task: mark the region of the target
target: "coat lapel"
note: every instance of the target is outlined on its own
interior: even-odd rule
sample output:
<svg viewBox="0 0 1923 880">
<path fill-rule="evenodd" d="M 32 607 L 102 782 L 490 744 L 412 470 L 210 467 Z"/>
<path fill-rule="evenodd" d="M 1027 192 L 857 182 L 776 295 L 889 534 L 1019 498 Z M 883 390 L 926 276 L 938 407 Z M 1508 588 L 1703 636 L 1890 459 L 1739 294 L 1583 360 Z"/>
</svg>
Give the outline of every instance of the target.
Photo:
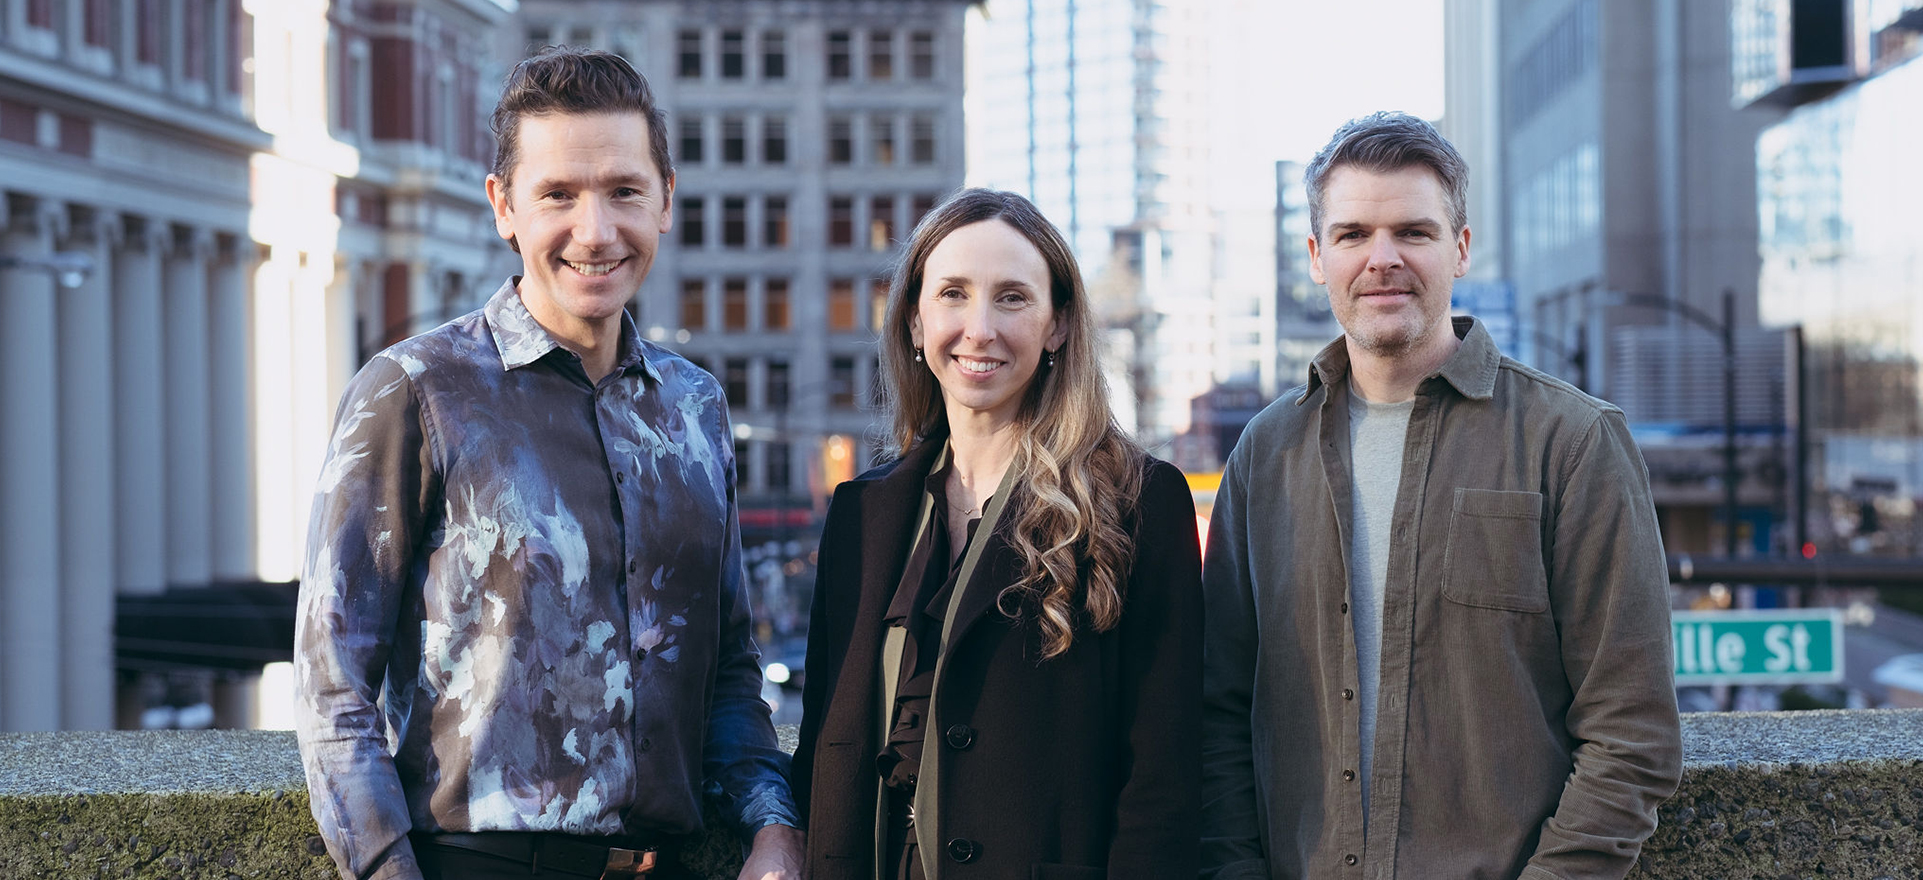
<svg viewBox="0 0 1923 880">
<path fill-rule="evenodd" d="M 1009 524 L 1003 521 L 1008 515 L 1005 505 L 1013 489 L 1016 469 L 1011 466 L 998 487 L 978 530 L 979 539 L 968 555 L 963 573 L 965 578 L 952 615 L 949 619 L 942 654 L 946 655 L 967 636 L 969 630 L 993 608 L 1003 588 L 1014 582 L 1005 571 L 1015 553 L 1002 536 Z"/>
<path fill-rule="evenodd" d="M 996 541 L 1015 478 L 1015 468 L 1011 466 L 993 495 L 968 551 L 964 554 L 958 590 L 944 619 L 944 643 L 937 659 L 927 717 L 926 735 L 932 738 L 941 730 L 941 694 L 947 664 L 955 648 L 974 625 L 993 606 L 1006 579 L 998 576 L 999 563 L 1011 555 L 1005 544 Z M 934 752 L 924 751 L 914 801 L 918 846 L 925 875 L 932 880 L 941 880 L 942 860 L 938 857 L 939 849 L 941 753 L 938 747 Z"/>
<path fill-rule="evenodd" d="M 867 752 L 876 749 L 874 723 L 880 699 L 877 676 L 885 631 L 884 618 L 914 542 L 915 514 L 922 495 L 924 476 L 942 444 L 937 442 L 918 445 L 886 473 L 869 480 L 856 481 L 859 533 L 851 538 L 859 548 L 860 569 L 857 579 L 859 591 L 849 632 L 848 647 L 828 703 L 838 709 L 833 713 L 836 736 L 851 739 Z M 846 545 L 834 548 L 838 554 L 856 550 Z"/>
</svg>

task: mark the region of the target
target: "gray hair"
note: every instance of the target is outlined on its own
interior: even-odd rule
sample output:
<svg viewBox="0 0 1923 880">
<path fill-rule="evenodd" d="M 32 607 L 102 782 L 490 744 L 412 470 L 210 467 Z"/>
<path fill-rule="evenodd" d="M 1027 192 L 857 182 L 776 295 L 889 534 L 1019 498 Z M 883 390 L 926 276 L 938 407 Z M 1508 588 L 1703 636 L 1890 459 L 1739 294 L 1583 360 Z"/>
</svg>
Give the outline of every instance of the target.
<svg viewBox="0 0 1923 880">
<path fill-rule="evenodd" d="M 1350 121 L 1341 126 L 1305 169 L 1304 180 L 1313 234 L 1320 240 L 1326 187 L 1330 174 L 1339 167 L 1353 166 L 1380 174 L 1420 165 L 1434 171 L 1445 191 L 1452 232 L 1460 232 L 1467 224 L 1468 165 L 1457 150 L 1429 122 L 1400 111 L 1382 111 Z"/>
</svg>

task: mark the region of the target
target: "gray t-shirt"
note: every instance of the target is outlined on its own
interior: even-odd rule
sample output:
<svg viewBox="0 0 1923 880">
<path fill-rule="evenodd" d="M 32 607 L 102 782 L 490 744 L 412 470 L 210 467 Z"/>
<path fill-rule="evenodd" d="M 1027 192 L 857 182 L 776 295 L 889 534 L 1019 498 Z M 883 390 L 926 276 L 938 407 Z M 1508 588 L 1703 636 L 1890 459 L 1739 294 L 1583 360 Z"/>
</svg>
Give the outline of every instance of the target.
<svg viewBox="0 0 1923 880">
<path fill-rule="evenodd" d="M 1378 709 L 1384 594 L 1391 541 L 1392 517 L 1399 485 L 1406 435 L 1414 401 L 1381 405 L 1364 400 L 1351 385 L 1349 400 L 1352 504 L 1353 512 L 1349 565 L 1352 618 L 1358 653 L 1361 761 L 1360 769 L 1366 833 L 1374 735 Z"/>
</svg>

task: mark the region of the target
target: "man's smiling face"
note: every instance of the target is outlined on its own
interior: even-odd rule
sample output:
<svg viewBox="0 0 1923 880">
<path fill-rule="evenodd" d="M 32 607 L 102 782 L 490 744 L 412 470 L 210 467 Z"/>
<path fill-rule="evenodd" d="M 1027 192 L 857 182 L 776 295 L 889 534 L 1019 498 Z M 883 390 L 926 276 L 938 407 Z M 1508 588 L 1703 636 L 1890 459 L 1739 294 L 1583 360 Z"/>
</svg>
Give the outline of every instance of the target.
<svg viewBox="0 0 1923 880">
<path fill-rule="evenodd" d="M 1312 280 L 1327 287 L 1333 312 L 1353 346 L 1380 357 L 1393 358 L 1420 351 L 1449 330 L 1452 283 L 1469 269 L 1469 229 L 1451 230 L 1448 200 L 1440 179 L 1428 166 L 1416 165 L 1385 173 L 1345 165 L 1331 171 L 1324 191 L 1323 228 L 1308 239 Z"/>
<path fill-rule="evenodd" d="M 639 112 L 575 114 L 561 113 L 524 117 L 518 126 L 518 160 L 508 181 L 491 175 L 486 186 L 500 236 L 516 241 L 525 265 L 519 293 L 533 317 L 555 335 L 574 339 L 579 331 L 605 329 L 639 288 L 649 271 L 660 237 L 672 228 L 672 180 L 664 179 L 650 155 L 648 122 Z"/>
</svg>

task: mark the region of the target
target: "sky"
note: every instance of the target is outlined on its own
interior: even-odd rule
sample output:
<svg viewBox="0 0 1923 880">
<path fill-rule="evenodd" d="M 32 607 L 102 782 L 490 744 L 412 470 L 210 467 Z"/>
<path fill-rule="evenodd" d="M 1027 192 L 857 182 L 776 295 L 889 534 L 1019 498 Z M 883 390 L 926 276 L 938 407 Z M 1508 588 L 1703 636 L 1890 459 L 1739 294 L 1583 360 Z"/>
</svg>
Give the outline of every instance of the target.
<svg viewBox="0 0 1923 880">
<path fill-rule="evenodd" d="M 1273 163 L 1281 158 L 1306 162 L 1343 121 L 1378 110 L 1396 108 L 1434 121 L 1443 113 L 1443 0 L 1202 0 L 1210 4 L 1215 54 L 1211 57 L 1216 199 L 1224 208 L 1257 207 L 1273 203 Z M 1268 180 L 1267 190 L 1252 181 Z"/>
</svg>

